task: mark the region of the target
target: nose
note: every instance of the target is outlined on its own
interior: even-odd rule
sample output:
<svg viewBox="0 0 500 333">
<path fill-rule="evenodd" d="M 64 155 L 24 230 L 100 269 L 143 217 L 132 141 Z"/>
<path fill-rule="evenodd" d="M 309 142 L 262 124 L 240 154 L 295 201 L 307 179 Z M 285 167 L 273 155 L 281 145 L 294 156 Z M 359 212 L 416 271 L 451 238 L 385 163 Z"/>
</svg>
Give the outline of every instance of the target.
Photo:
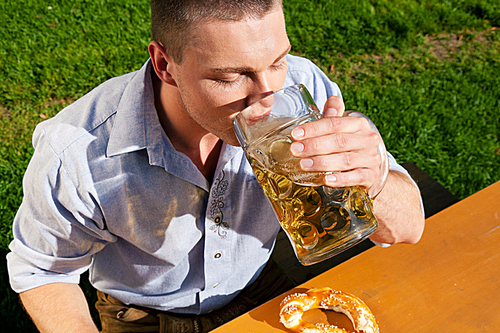
<svg viewBox="0 0 500 333">
<path fill-rule="evenodd" d="M 252 126 L 263 118 L 268 116 L 272 111 L 272 107 L 274 100 L 274 95 L 270 94 L 247 107 L 241 111 L 237 118 L 244 120 L 247 126 Z"/>
<path fill-rule="evenodd" d="M 274 91 L 272 90 L 271 83 L 270 79 L 267 77 L 266 73 L 254 73 L 252 79 L 252 83 L 247 94 L 245 101 L 247 107 L 262 99 L 267 96 L 271 95 Z"/>
</svg>

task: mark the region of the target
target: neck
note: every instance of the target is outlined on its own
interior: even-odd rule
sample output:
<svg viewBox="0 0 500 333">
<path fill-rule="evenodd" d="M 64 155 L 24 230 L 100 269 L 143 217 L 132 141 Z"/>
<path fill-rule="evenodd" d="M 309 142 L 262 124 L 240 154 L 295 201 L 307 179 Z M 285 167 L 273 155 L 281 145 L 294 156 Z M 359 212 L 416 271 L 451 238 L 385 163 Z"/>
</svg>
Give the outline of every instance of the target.
<svg viewBox="0 0 500 333">
<path fill-rule="evenodd" d="M 155 105 L 160 122 L 163 129 L 168 136 L 174 148 L 188 156 L 209 182 L 212 182 L 222 145 L 222 141 L 216 136 L 203 128 L 191 118 L 185 110 L 176 88 L 162 82 L 152 70 L 153 85 L 155 97 Z"/>
</svg>

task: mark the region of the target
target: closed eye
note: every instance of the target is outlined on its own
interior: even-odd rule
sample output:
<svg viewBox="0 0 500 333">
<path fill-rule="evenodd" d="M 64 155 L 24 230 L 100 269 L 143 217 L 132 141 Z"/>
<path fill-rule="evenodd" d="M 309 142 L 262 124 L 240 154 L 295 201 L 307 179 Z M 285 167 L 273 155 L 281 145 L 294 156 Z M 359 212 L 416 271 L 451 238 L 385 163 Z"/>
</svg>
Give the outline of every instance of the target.
<svg viewBox="0 0 500 333">
<path fill-rule="evenodd" d="M 278 71 L 283 69 L 287 66 L 285 66 L 285 62 L 283 58 L 279 63 L 274 64 L 269 68 L 274 71 Z"/>
<path fill-rule="evenodd" d="M 235 85 L 241 81 L 242 75 L 238 75 L 236 78 L 232 79 L 224 79 L 218 78 L 212 79 L 216 87 L 229 87 Z"/>
<path fill-rule="evenodd" d="M 230 81 L 219 79 L 214 79 L 213 81 L 217 84 L 215 85 L 222 86 L 229 86 L 233 84 L 234 82 L 235 81 Z"/>
</svg>

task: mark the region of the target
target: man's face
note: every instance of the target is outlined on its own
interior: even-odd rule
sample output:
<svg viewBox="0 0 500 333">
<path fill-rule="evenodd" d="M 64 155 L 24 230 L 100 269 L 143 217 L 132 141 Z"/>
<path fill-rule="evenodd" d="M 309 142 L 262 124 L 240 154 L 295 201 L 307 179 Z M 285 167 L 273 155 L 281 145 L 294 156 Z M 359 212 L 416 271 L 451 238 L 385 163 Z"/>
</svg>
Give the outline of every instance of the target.
<svg viewBox="0 0 500 333">
<path fill-rule="evenodd" d="M 269 94 L 282 88 L 286 75 L 286 55 L 290 49 L 290 44 L 286 33 L 283 13 L 280 8 L 269 13 L 261 19 L 246 19 L 239 21 L 209 21 L 194 32 L 194 42 L 184 49 L 184 61 L 180 64 L 173 64 L 171 74 L 177 85 L 182 105 L 180 112 L 185 112 L 198 128 L 193 128 L 194 131 L 203 130 L 214 134 L 229 144 L 238 145 L 232 126 L 232 120 L 237 113 L 249 105 Z"/>
</svg>

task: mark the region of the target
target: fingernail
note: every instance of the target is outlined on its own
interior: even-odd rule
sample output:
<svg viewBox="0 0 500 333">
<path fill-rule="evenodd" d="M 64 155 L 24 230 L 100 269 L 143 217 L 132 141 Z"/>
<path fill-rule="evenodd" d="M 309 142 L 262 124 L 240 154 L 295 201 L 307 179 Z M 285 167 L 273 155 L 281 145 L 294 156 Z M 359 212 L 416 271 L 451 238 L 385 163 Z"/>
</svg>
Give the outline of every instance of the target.
<svg viewBox="0 0 500 333">
<path fill-rule="evenodd" d="M 328 183 L 332 183 L 336 182 L 337 179 L 335 175 L 331 174 L 325 176 L 327 184 Z"/>
<path fill-rule="evenodd" d="M 299 142 L 294 142 L 291 146 L 291 152 L 296 155 L 304 151 L 304 147 L 305 148 L 303 144 Z"/>
<path fill-rule="evenodd" d="M 301 163 L 301 167 L 304 168 L 309 168 L 313 166 L 313 160 L 311 159 L 302 159 L 300 163 Z"/>
<path fill-rule="evenodd" d="M 302 138 L 303 136 L 304 138 L 305 132 L 302 128 L 298 127 L 300 128 L 295 128 L 292 132 L 292 134 L 293 138 L 298 139 Z"/>
<path fill-rule="evenodd" d="M 333 108 L 328 108 L 326 109 L 328 116 L 337 116 L 338 114 L 338 113 L 337 109 Z"/>
</svg>

